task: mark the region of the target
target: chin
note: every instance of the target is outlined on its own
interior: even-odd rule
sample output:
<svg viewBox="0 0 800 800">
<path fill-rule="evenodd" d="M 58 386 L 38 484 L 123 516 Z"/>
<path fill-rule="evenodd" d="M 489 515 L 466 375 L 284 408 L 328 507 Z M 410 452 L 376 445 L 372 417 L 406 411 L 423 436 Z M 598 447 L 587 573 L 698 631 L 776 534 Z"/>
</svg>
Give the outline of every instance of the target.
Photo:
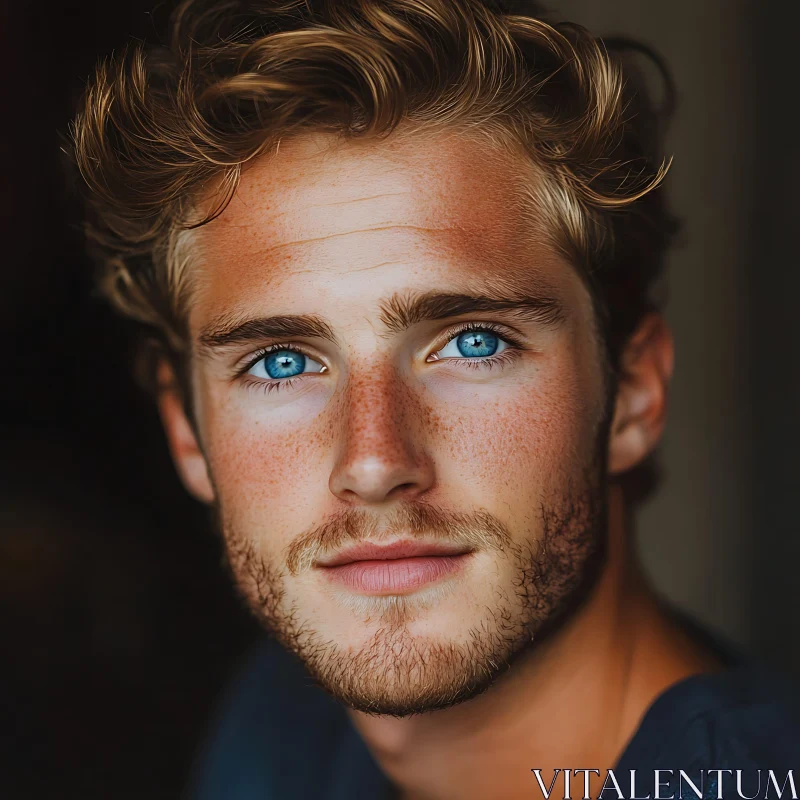
<svg viewBox="0 0 800 800">
<path fill-rule="evenodd" d="M 336 597 L 332 615 L 325 621 L 315 617 L 313 625 L 307 620 L 284 644 L 300 658 L 318 685 L 349 708 L 369 714 L 401 717 L 445 708 L 461 703 L 485 691 L 531 639 L 516 610 L 497 600 L 499 593 L 492 593 L 494 605 L 470 592 L 469 582 L 430 586 L 406 595 L 368 596 L 349 593 Z"/>
<path fill-rule="evenodd" d="M 319 685 L 335 698 L 350 708 L 368 714 L 402 717 L 447 708 L 470 699 L 488 689 L 504 667 L 503 659 L 497 659 L 497 653 L 489 654 L 474 637 L 467 645 L 441 637 L 414 635 L 406 626 L 390 629 L 381 629 L 359 647 L 344 648 L 314 637 L 308 642 L 310 646 L 299 653 Z"/>
</svg>

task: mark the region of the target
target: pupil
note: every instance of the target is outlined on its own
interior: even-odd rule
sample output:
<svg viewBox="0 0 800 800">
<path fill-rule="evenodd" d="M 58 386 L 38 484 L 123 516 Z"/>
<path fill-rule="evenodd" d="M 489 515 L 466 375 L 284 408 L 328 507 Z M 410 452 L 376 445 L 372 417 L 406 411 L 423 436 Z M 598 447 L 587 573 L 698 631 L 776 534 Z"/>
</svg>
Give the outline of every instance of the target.
<svg viewBox="0 0 800 800">
<path fill-rule="evenodd" d="M 305 365 L 305 356 L 301 353 L 287 350 L 283 350 L 271 354 L 265 358 L 265 368 L 267 373 L 271 378 L 276 379 L 291 377 L 295 376 L 303 372 Z"/>
<path fill-rule="evenodd" d="M 464 356 L 476 356 L 480 357 L 489 356 L 496 352 L 498 345 L 498 337 L 489 331 L 480 331 L 482 332 L 469 331 L 460 335 L 457 340 L 457 347 L 460 353 Z"/>
</svg>

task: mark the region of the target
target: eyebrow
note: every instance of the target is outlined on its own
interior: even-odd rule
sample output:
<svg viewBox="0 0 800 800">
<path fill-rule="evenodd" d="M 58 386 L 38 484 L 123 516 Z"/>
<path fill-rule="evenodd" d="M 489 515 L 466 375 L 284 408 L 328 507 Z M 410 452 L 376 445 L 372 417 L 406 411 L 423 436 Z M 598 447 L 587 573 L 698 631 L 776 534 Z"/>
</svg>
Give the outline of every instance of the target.
<svg viewBox="0 0 800 800">
<path fill-rule="evenodd" d="M 316 337 L 339 344 L 330 326 L 321 318 L 315 315 L 280 315 L 276 316 L 247 319 L 243 321 L 227 317 L 219 318 L 204 329 L 199 338 L 200 348 L 204 350 L 220 349 L 233 345 L 269 338 Z"/>
<path fill-rule="evenodd" d="M 463 315 L 485 312 L 510 312 L 520 319 L 554 327 L 561 323 L 565 317 L 563 304 L 556 298 L 545 294 L 515 293 L 508 295 L 431 292 L 396 294 L 379 303 L 379 318 L 386 329 L 384 336 L 393 336 L 423 321 L 435 321 Z M 243 320 L 226 316 L 217 319 L 203 329 L 199 338 L 200 349 L 207 352 L 239 344 L 273 338 L 318 337 L 338 345 L 338 340 L 330 325 L 318 315 L 280 315 Z"/>
<path fill-rule="evenodd" d="M 519 293 L 508 295 L 428 292 L 430 293 L 404 295 L 396 294 L 381 304 L 380 318 L 389 333 L 396 334 L 420 322 L 439 320 L 462 315 L 484 312 L 512 312 L 521 319 L 551 326 L 559 324 L 564 318 L 564 308 L 560 301 L 554 297 L 543 294 Z"/>
</svg>

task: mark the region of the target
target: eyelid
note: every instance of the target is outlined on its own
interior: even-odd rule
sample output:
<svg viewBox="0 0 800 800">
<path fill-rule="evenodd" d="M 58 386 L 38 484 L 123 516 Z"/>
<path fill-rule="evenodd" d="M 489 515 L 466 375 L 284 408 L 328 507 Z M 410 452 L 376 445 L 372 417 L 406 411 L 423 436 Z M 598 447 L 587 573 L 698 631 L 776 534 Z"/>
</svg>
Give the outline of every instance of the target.
<svg viewBox="0 0 800 800">
<path fill-rule="evenodd" d="M 238 378 L 246 374 L 253 366 L 270 353 L 283 350 L 290 350 L 299 352 L 308 358 L 324 364 L 317 356 L 300 344 L 292 342 L 280 342 L 267 345 L 249 353 L 237 362 L 234 368 L 234 378 Z"/>
<path fill-rule="evenodd" d="M 438 352 L 459 335 L 464 332 L 474 330 L 488 330 L 496 334 L 507 341 L 515 347 L 521 350 L 525 350 L 529 348 L 522 342 L 520 337 L 511 329 L 504 325 L 492 322 L 484 322 L 469 320 L 455 325 L 439 336 L 428 356 Z"/>
</svg>

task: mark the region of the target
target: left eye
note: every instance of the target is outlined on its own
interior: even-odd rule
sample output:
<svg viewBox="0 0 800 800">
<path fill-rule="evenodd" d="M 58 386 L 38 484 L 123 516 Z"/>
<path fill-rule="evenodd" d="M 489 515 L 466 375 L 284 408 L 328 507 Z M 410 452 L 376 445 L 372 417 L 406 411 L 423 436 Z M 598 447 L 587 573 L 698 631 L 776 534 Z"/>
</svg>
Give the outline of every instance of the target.
<svg viewBox="0 0 800 800">
<path fill-rule="evenodd" d="M 444 358 L 472 358 L 493 356 L 506 349 L 510 345 L 490 330 L 480 329 L 465 331 L 450 340 L 445 347 L 438 351 L 435 355 L 437 359 Z"/>
<path fill-rule="evenodd" d="M 325 370 L 325 366 L 296 350 L 288 349 L 282 349 L 267 353 L 257 361 L 247 370 L 247 374 L 266 380 L 277 380 L 295 377 L 305 372 L 321 372 Z"/>
</svg>

